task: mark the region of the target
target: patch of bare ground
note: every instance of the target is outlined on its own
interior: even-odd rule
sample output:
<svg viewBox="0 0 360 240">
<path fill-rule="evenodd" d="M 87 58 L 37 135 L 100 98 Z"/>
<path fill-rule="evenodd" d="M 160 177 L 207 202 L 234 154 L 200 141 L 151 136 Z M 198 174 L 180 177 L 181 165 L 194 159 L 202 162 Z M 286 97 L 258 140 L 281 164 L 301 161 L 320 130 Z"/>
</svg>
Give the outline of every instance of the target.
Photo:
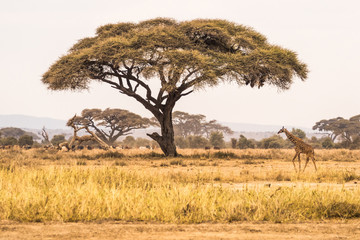
<svg viewBox="0 0 360 240">
<path fill-rule="evenodd" d="M 360 239 L 360 220 L 345 221 L 313 222 L 280 224 L 264 223 L 249 223 L 213 224 L 209 223 L 199 224 L 179 224 L 139 223 L 110 222 L 92 223 L 20 223 L 5 221 L 0 221 L 0 239 L 59 239 L 63 240 L 74 239 L 100 239 L 104 240 L 111 239 L 155 239 L 159 240 L 168 239 L 251 239 L 310 239 L 314 240 L 333 239 Z"/>
</svg>

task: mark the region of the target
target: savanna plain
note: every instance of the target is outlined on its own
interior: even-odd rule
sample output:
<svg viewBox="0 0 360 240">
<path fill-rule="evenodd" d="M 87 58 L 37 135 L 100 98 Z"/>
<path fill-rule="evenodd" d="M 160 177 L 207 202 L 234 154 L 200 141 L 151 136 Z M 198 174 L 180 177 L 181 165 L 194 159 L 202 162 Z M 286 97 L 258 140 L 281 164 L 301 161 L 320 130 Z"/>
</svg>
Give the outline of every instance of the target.
<svg viewBox="0 0 360 240">
<path fill-rule="evenodd" d="M 181 156 L 176 158 L 164 158 L 159 151 L 143 149 L 111 150 L 80 150 L 73 152 L 59 152 L 54 150 L 36 149 L 9 149 L 0 151 L 0 239 L 311 239 L 360 239 L 360 150 L 315 150 L 318 172 L 310 161 L 304 172 L 296 173 L 291 161 L 295 152 L 291 149 L 258 149 L 236 150 L 232 149 L 212 150 L 179 150 Z M 305 160 L 303 155 L 302 168 Z"/>
</svg>

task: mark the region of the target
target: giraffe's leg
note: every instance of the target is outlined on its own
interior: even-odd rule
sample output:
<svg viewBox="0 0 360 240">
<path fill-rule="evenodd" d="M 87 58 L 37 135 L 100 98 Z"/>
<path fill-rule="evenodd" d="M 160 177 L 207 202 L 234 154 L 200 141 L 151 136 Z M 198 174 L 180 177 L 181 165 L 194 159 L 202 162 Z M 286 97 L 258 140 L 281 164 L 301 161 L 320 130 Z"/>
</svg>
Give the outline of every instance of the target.
<svg viewBox="0 0 360 240">
<path fill-rule="evenodd" d="M 294 166 L 295 171 L 297 172 L 296 165 L 295 164 L 295 160 L 298 155 L 297 151 L 292 161 Z"/>
<path fill-rule="evenodd" d="M 311 157 L 307 156 L 305 164 L 303 171 L 304 172 L 307 165 L 310 159 L 310 158 Z"/>
<path fill-rule="evenodd" d="M 300 152 L 298 155 L 299 169 L 299 174 L 301 171 L 301 165 Z"/>
<path fill-rule="evenodd" d="M 312 160 L 312 161 L 314 165 L 316 172 L 317 170 L 317 169 L 315 161 L 315 157 L 313 155 Z"/>
</svg>

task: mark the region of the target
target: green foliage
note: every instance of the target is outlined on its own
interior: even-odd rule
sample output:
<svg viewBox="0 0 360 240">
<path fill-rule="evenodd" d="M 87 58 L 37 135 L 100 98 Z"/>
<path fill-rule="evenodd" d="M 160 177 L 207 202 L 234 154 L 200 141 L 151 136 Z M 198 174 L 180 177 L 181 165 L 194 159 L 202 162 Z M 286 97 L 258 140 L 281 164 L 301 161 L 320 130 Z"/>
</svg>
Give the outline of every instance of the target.
<svg viewBox="0 0 360 240">
<path fill-rule="evenodd" d="M 136 139 L 132 136 L 126 136 L 124 140 L 122 142 L 123 145 L 129 147 L 134 147 L 136 143 Z"/>
<path fill-rule="evenodd" d="M 291 132 L 292 134 L 299 138 L 304 140 L 306 137 L 306 133 L 302 130 L 301 129 L 297 129 L 293 128 Z"/>
<path fill-rule="evenodd" d="M 268 149 L 271 148 L 284 148 L 286 145 L 285 140 L 281 137 L 279 135 L 275 135 L 273 136 L 268 138 L 262 139 L 259 143 L 260 148 Z"/>
<path fill-rule="evenodd" d="M 13 146 L 18 144 L 18 140 L 16 138 L 12 137 L 3 137 L 5 138 L 1 138 L 0 141 L 1 145 L 4 146 Z"/>
<path fill-rule="evenodd" d="M 113 158 L 120 159 L 125 157 L 126 156 L 122 153 L 114 151 L 107 151 L 107 152 L 99 154 L 98 153 L 95 157 L 95 159 L 110 158 Z"/>
<path fill-rule="evenodd" d="M 357 136 L 357 138 L 356 136 L 350 146 L 350 149 L 360 149 L 360 136 Z"/>
<path fill-rule="evenodd" d="M 231 146 L 234 150 L 237 146 L 237 139 L 235 138 L 231 138 Z"/>
<path fill-rule="evenodd" d="M 21 147 L 26 145 L 30 145 L 30 146 L 34 143 L 33 138 L 32 136 L 24 135 L 20 137 L 18 141 L 19 146 L 21 146 Z"/>
<path fill-rule="evenodd" d="M 234 132 L 230 128 L 219 124 L 216 120 L 206 121 L 205 116 L 200 114 L 194 115 L 184 112 L 179 111 L 175 111 L 172 116 L 174 128 L 175 135 L 185 137 L 192 135 L 199 136 L 204 136 L 208 139 L 212 131 L 216 131 L 228 134 L 232 134 Z"/>
<path fill-rule="evenodd" d="M 225 145 L 224 137 L 222 132 L 217 131 L 215 132 L 211 132 L 210 139 L 210 144 L 214 147 L 219 148 L 223 148 Z"/>
<path fill-rule="evenodd" d="M 55 146 L 61 143 L 66 141 L 65 136 L 63 135 L 54 135 L 52 139 L 51 138 L 51 143 Z"/>
<path fill-rule="evenodd" d="M 155 142 L 145 138 L 135 138 L 132 136 L 126 136 L 119 144 L 124 147 L 134 148 L 138 148 L 142 147 L 151 148 L 158 147 Z"/>
<path fill-rule="evenodd" d="M 209 146 L 209 142 L 206 138 L 199 136 L 189 136 L 185 139 L 189 142 L 188 143 L 189 148 L 204 148 L 208 146 Z"/>
<path fill-rule="evenodd" d="M 308 142 L 313 148 L 318 149 L 323 148 L 322 143 L 323 142 L 325 138 L 321 138 L 319 139 L 314 136 L 312 136 L 311 139 L 308 140 Z"/>
<path fill-rule="evenodd" d="M 175 137 L 174 141 L 176 146 L 179 148 L 183 149 L 185 148 L 189 148 L 189 142 L 184 137 L 180 136 L 175 136 Z"/>
<path fill-rule="evenodd" d="M 136 138 L 135 145 L 135 147 L 139 148 L 140 147 L 150 147 L 151 145 L 151 140 L 143 138 Z"/>
<path fill-rule="evenodd" d="M 322 142 L 322 147 L 326 149 L 329 149 L 334 148 L 335 145 L 330 137 L 326 137 Z"/>
<path fill-rule="evenodd" d="M 217 151 L 212 154 L 211 153 L 211 157 L 215 158 L 224 159 L 240 159 L 240 157 L 234 153 L 229 151 Z"/>
<path fill-rule="evenodd" d="M 240 137 L 237 143 L 238 148 L 243 149 L 251 148 L 255 148 L 256 145 L 254 140 L 248 140 L 245 136 L 241 135 L 240 136 Z"/>
</svg>

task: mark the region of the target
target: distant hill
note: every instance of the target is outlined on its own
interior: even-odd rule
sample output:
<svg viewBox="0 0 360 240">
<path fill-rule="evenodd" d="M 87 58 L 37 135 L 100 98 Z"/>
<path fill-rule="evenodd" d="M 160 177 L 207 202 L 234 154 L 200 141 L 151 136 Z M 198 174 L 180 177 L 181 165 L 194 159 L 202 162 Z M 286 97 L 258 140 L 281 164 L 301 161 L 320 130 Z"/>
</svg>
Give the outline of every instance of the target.
<svg viewBox="0 0 360 240">
<path fill-rule="evenodd" d="M 42 129 L 45 125 L 46 129 L 65 129 L 66 127 L 66 121 L 57 119 L 42 117 L 36 117 L 24 115 L 0 115 L 0 128 L 7 127 L 27 128 L 28 129 Z"/>
</svg>

